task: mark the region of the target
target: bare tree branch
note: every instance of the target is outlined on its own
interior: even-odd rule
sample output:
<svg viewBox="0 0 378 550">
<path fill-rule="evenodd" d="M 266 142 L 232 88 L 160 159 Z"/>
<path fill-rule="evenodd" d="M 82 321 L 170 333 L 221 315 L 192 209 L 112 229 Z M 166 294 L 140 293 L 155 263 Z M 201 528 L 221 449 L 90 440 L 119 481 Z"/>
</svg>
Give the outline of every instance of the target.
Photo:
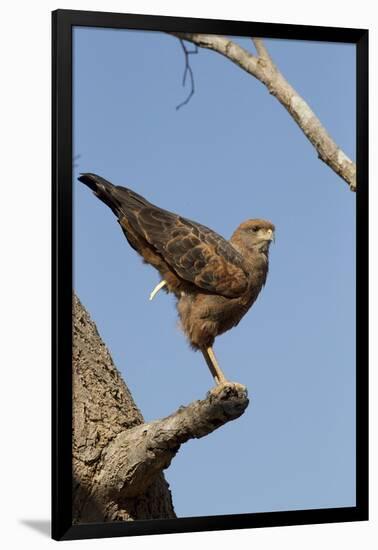
<svg viewBox="0 0 378 550">
<path fill-rule="evenodd" d="M 265 46 L 264 41 L 260 38 L 252 38 L 252 40 L 257 52 L 260 59 L 264 59 L 272 63 L 274 63 L 273 62 L 268 51 Z"/>
<path fill-rule="evenodd" d="M 324 162 L 347 183 L 352 191 L 356 191 L 356 168 L 355 164 L 332 139 L 318 118 L 306 102 L 288 82 L 273 62 L 261 38 L 253 38 L 258 57 L 252 54 L 228 38 L 224 36 L 193 33 L 170 33 L 182 40 L 187 40 L 200 47 L 210 49 L 223 55 L 264 84 L 268 90 L 287 110 L 316 150 L 320 159 Z"/>
<path fill-rule="evenodd" d="M 241 416 L 248 405 L 247 392 L 245 387 L 234 383 L 226 383 L 211 390 L 204 400 L 196 401 L 165 418 L 152 422 L 143 424 L 121 432 L 108 446 L 102 455 L 99 465 L 100 471 L 94 482 L 99 500 L 104 501 L 134 498 L 144 493 L 162 471 L 168 467 L 182 444 L 190 439 L 204 437 L 222 425 Z"/>
<path fill-rule="evenodd" d="M 192 69 L 190 65 L 189 59 L 189 55 L 196 54 L 198 53 L 198 49 L 196 45 L 193 51 L 187 49 L 183 40 L 179 39 L 181 45 L 183 49 L 185 57 L 185 66 L 182 84 L 185 87 L 187 74 L 189 74 L 190 78 L 191 88 L 188 97 L 183 102 L 176 106 L 176 110 L 178 110 L 185 105 L 188 104 L 191 98 L 194 94 L 195 90 L 194 78 Z"/>
<path fill-rule="evenodd" d="M 175 514 L 168 485 L 164 478 L 163 470 L 168 467 L 181 445 L 190 439 L 203 437 L 228 422 L 241 416 L 249 403 L 245 386 L 228 382 L 211 390 L 204 399 L 180 408 L 168 417 L 151 422 L 145 423 L 124 381 L 115 367 L 110 355 L 99 335 L 95 325 L 78 299 L 74 295 L 73 310 L 73 500 L 72 510 L 74 523 L 163 518 L 175 518 Z"/>
</svg>

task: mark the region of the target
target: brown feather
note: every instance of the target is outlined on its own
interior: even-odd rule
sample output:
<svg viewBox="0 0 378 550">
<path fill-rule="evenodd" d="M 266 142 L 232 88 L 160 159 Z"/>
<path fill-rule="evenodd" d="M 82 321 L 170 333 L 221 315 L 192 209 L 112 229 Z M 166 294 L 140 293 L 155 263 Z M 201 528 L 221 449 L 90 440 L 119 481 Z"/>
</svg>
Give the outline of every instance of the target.
<svg viewBox="0 0 378 550">
<path fill-rule="evenodd" d="M 268 261 L 269 245 L 275 230 L 274 226 L 270 221 L 259 219 L 248 220 L 240 225 L 228 241 L 208 227 L 153 205 L 141 196 L 129 189 L 115 186 L 95 174 L 82 174 L 79 179 L 93 190 L 95 194 L 113 210 L 129 243 L 142 257 L 145 262 L 156 268 L 167 283 L 168 291 L 174 293 L 177 299 L 177 307 L 183 330 L 194 349 L 211 346 L 217 336 L 237 325 L 256 299 L 265 283 L 268 271 Z"/>
</svg>

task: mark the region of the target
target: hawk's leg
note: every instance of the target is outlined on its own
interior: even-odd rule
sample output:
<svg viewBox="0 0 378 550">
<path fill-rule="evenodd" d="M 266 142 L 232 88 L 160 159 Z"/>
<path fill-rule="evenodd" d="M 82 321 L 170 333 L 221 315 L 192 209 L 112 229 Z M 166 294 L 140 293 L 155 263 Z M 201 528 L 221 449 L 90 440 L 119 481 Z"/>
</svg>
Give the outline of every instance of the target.
<svg viewBox="0 0 378 550">
<path fill-rule="evenodd" d="M 202 348 L 201 350 L 207 364 L 211 373 L 215 380 L 218 385 L 223 383 L 227 381 L 226 377 L 220 368 L 217 361 L 211 346 L 206 348 Z"/>
<path fill-rule="evenodd" d="M 159 291 L 160 289 L 164 287 L 167 283 L 165 280 L 162 280 L 153 290 L 150 294 L 149 300 L 151 301 L 154 297 Z"/>
</svg>

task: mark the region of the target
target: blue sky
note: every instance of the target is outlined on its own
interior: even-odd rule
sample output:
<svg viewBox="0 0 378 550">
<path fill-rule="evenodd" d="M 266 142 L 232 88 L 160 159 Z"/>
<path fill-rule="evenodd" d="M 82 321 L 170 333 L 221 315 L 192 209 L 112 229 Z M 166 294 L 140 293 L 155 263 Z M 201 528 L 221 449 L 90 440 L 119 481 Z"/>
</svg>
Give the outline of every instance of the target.
<svg viewBox="0 0 378 550">
<path fill-rule="evenodd" d="M 152 32 L 78 28 L 74 29 L 74 151 L 77 156 L 74 177 L 74 279 L 76 292 L 90 313 L 146 420 L 159 418 L 196 399 L 203 398 L 213 382 L 201 355 L 191 351 L 178 327 L 173 297 L 160 292 L 152 303 L 147 297 L 160 278 L 153 268 L 144 265 L 126 241 L 112 212 L 76 179 L 80 172 L 96 172 L 116 184 L 128 186 L 158 205 L 213 228 L 227 238 L 242 220 L 257 217 L 269 219 L 276 225 L 276 244 L 272 247 L 268 282 L 254 306 L 237 327 L 216 340 L 214 350 L 227 377 L 248 386 L 251 403 L 243 416 L 202 439 L 185 443 L 166 472 L 178 517 L 346 506 L 355 505 L 355 195 L 348 190 L 347 185 L 320 160 L 293 120 L 260 83 L 214 52 L 203 50 L 190 58 L 197 90 L 190 103 L 177 112 L 175 108 L 189 92 L 181 87 L 184 62 L 181 46 L 174 37 Z M 354 45 L 266 39 L 266 45 L 281 71 L 318 115 L 330 134 L 350 157 L 355 159 L 355 49 Z M 247 48 L 253 48 L 250 39 L 237 39 Z"/>
</svg>

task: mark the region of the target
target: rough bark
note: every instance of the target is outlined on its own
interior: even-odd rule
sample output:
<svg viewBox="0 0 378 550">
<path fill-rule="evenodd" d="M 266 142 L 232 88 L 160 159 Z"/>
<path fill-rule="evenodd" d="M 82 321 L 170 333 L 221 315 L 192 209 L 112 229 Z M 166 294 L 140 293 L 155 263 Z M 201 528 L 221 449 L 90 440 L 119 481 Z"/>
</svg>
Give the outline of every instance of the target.
<svg viewBox="0 0 378 550">
<path fill-rule="evenodd" d="M 256 49 L 257 57 L 228 38 L 223 36 L 192 33 L 170 33 L 182 40 L 186 40 L 193 43 L 197 46 L 213 50 L 223 55 L 265 85 L 268 90 L 285 108 L 301 129 L 316 150 L 320 159 L 324 162 L 347 183 L 351 191 L 356 191 L 356 166 L 335 142 L 307 103 L 289 83 L 282 74 L 272 60 L 262 40 L 258 38 L 252 39 Z"/>
<path fill-rule="evenodd" d="M 201 438 L 232 419 L 238 418 L 244 411 L 248 404 L 246 388 L 238 384 L 228 383 L 211 390 L 204 399 L 183 407 L 168 417 L 148 423 L 143 423 L 143 418 L 119 372 L 114 365 L 110 355 L 99 335 L 95 325 L 78 299 L 74 296 L 73 313 L 73 516 L 75 523 L 160 518 L 174 518 L 175 514 L 169 487 L 162 473 L 170 464 L 181 444 L 192 438 Z"/>
</svg>

